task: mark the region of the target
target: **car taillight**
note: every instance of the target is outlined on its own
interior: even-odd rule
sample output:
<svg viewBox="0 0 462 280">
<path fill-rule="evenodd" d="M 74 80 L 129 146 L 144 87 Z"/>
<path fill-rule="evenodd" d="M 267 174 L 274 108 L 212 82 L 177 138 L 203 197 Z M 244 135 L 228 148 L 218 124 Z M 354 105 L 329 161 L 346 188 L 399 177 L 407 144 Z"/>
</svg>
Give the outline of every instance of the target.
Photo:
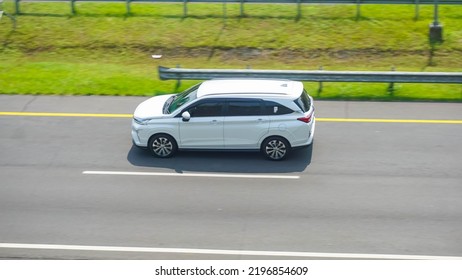
<svg viewBox="0 0 462 280">
<path fill-rule="evenodd" d="M 312 115 L 312 114 L 309 115 L 304 117 L 298 118 L 296 119 L 303 122 L 308 123 L 311 121 Z"/>
</svg>

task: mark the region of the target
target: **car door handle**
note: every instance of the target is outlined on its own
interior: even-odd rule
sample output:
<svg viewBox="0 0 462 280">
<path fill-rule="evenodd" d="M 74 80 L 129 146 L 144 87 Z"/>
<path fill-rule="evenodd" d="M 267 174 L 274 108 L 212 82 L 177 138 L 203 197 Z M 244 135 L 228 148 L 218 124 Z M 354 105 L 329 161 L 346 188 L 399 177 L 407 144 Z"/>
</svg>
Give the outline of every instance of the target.
<svg viewBox="0 0 462 280">
<path fill-rule="evenodd" d="M 215 125 L 219 123 L 219 121 L 217 120 L 212 120 L 210 123 Z"/>
</svg>

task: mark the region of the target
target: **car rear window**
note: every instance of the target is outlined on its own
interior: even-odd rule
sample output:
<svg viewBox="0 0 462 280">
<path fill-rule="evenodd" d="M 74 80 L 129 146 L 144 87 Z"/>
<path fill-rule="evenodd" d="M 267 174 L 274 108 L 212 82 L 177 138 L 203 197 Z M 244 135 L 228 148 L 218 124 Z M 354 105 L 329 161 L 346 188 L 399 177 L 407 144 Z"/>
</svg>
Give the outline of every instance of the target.
<svg viewBox="0 0 462 280">
<path fill-rule="evenodd" d="M 309 110 L 311 106 L 311 102 L 305 89 L 303 91 L 300 97 L 295 100 L 294 101 L 300 109 L 304 112 L 310 111 Z"/>
<path fill-rule="evenodd" d="M 264 104 L 264 114 L 267 115 L 281 115 L 293 113 L 293 110 L 282 105 L 278 103 L 271 101 L 265 101 Z"/>
</svg>

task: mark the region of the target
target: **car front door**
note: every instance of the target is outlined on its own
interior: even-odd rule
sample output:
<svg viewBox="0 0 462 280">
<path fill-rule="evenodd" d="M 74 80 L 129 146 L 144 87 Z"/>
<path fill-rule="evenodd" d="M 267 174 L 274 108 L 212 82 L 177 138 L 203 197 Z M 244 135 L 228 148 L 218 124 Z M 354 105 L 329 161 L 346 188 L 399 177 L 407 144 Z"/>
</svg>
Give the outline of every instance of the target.
<svg viewBox="0 0 462 280">
<path fill-rule="evenodd" d="M 207 100 L 203 101 L 199 101 L 186 109 L 191 118 L 187 119 L 179 118 L 180 148 L 187 149 L 221 149 L 224 147 L 223 134 L 223 122 L 224 118 L 223 113 L 225 102 L 218 100 Z"/>
</svg>

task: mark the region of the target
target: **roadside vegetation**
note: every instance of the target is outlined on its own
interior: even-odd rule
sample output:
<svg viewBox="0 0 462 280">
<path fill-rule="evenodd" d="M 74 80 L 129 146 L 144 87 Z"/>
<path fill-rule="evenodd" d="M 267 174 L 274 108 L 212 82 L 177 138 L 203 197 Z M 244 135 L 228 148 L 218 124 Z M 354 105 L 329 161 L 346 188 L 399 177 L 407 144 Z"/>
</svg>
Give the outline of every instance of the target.
<svg viewBox="0 0 462 280">
<path fill-rule="evenodd" d="M 362 5 L 360 18 L 356 19 L 356 5 L 303 5 L 299 19 L 295 5 L 246 4 L 244 17 L 240 16 L 239 4 L 226 4 L 226 18 L 223 4 L 188 4 L 188 17 L 183 16 L 183 4 L 131 4 L 131 14 L 127 16 L 125 3 L 76 3 L 77 13 L 72 16 L 69 3 L 37 3 L 25 2 L 20 4 L 22 14 L 17 16 L 17 28 L 13 29 L 12 21 L 4 17 L 0 22 L 0 94 L 116 95 L 156 95 L 184 89 L 197 81 L 160 81 L 157 72 L 157 66 L 193 68 L 236 68 L 318 70 L 321 66 L 324 70 L 388 71 L 393 68 L 399 71 L 439 71 L 462 72 L 462 5 L 440 5 L 440 20 L 444 27 L 444 43 L 431 46 L 428 40 L 429 25 L 433 19 L 433 6 L 420 5 L 419 19 L 414 19 L 414 5 Z M 419 100 L 462 101 L 462 85 L 410 84 L 395 84 L 391 91 L 388 84 L 347 83 L 324 83 L 321 92 L 318 83 L 305 83 L 314 98 L 364 100 Z M 7 12 L 14 12 L 13 2 L 8 2 L 3 5 Z M 162 55 L 161 59 L 151 59 L 152 54 Z"/>
</svg>

